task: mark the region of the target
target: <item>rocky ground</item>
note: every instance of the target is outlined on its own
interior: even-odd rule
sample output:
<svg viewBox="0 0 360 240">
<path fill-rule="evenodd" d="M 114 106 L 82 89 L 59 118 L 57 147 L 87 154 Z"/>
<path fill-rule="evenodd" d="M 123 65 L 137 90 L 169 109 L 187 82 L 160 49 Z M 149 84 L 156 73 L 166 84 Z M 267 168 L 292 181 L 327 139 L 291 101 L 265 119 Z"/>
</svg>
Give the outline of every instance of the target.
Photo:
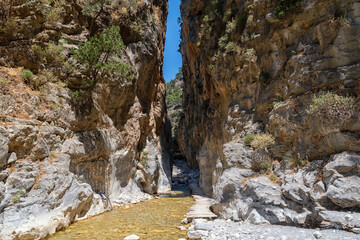
<svg viewBox="0 0 360 240">
<path fill-rule="evenodd" d="M 189 191 L 189 184 L 192 183 L 198 183 L 200 172 L 199 174 L 199 169 L 195 168 L 193 169 L 189 168 L 188 164 L 187 164 L 186 160 L 180 158 L 176 158 L 173 160 L 172 185 L 172 190 L 182 190 Z"/>
<path fill-rule="evenodd" d="M 213 221 L 209 221 L 202 219 L 194 220 L 194 221 L 191 227 L 189 226 L 188 239 L 227 240 L 301 240 L 323 239 L 330 240 L 353 240 L 360 239 L 360 236 L 353 233 L 348 232 L 335 229 L 308 229 L 285 226 L 267 225 L 256 225 L 245 223 L 219 219 Z"/>
<path fill-rule="evenodd" d="M 309 240 L 313 239 L 342 240 L 353 240 L 360 239 L 360 235 L 356 234 L 360 229 L 356 228 L 351 229 L 352 233 L 334 228 L 323 229 L 317 228 L 305 228 L 276 225 L 268 225 L 262 216 L 254 211 L 246 221 L 237 221 L 221 219 L 210 220 L 202 219 L 194 219 L 189 227 L 182 226 L 181 228 L 188 230 L 188 239 L 229 240 L 292 240 Z M 191 169 L 183 159 L 175 159 L 173 166 L 173 190 L 189 190 L 188 185 L 192 183 L 198 183 L 199 177 L 199 173 L 198 169 Z M 271 183 L 267 177 L 256 178 L 254 185 L 250 183 L 260 191 L 253 194 L 254 200 L 261 195 L 266 199 L 266 195 L 271 198 L 281 197 L 275 193 L 277 184 Z M 328 228 L 331 221 L 334 227 L 340 214 L 335 211 L 327 211 L 323 215 L 329 223 Z M 344 221 L 352 222 L 354 225 L 359 224 L 358 213 L 349 213 L 344 217 Z M 311 175 L 311 169 L 308 167 L 303 170 L 292 174 L 293 179 L 299 179 L 304 172 Z M 346 154 L 337 155 L 337 162 L 342 162 L 346 161 Z M 255 184 L 259 179 L 263 179 L 263 186 L 259 183 Z M 296 182 L 288 180 L 284 187 L 291 182 L 296 185 Z M 345 197 L 345 193 L 336 195 Z M 181 223 L 187 224 L 186 219 Z M 304 184 L 303 189 L 308 188 Z M 335 165 L 335 161 L 330 165 Z M 352 169 L 357 169 L 353 165 Z M 342 190 L 346 190 L 345 185 Z M 261 204 L 260 199 L 257 204 Z M 270 202 L 267 207 L 271 207 Z M 352 165 L 348 162 L 347 166 Z M 337 178 L 340 179 L 339 173 Z M 294 191 L 290 191 L 294 195 Z"/>
</svg>

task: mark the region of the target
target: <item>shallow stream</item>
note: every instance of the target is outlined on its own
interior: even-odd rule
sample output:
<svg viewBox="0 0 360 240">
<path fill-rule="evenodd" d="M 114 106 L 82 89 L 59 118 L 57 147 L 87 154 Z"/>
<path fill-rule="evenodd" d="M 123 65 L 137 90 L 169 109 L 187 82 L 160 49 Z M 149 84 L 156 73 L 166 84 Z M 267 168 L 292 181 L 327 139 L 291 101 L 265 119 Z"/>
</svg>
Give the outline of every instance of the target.
<svg viewBox="0 0 360 240">
<path fill-rule="evenodd" d="M 51 240 L 120 240 L 129 235 L 134 234 L 138 235 L 141 239 L 158 240 L 162 239 L 167 240 L 176 240 L 180 238 L 186 238 L 186 232 L 176 228 L 181 225 L 181 220 L 185 218 L 186 213 L 188 209 L 193 203 L 193 199 L 187 194 L 183 192 L 172 192 L 171 196 L 158 198 L 136 204 L 130 205 L 127 208 L 123 207 L 83 220 L 76 222 L 64 230 L 56 233 L 46 239 Z"/>
</svg>

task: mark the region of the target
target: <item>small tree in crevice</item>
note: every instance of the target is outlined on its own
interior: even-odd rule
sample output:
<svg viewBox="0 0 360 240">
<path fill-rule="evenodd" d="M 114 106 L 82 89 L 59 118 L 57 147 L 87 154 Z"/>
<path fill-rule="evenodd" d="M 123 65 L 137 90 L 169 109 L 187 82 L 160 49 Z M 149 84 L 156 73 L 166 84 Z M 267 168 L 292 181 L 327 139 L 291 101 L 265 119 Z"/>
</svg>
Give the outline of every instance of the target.
<svg viewBox="0 0 360 240">
<path fill-rule="evenodd" d="M 117 26 L 112 26 L 104 31 L 104 32 L 97 36 L 91 37 L 89 41 L 83 44 L 77 49 L 73 51 L 73 57 L 80 63 L 84 65 L 86 69 L 89 73 L 91 77 L 89 87 L 93 87 L 96 83 L 99 77 L 101 77 L 115 73 L 119 74 L 123 77 L 126 77 L 130 67 L 124 63 L 120 61 L 121 55 L 122 57 L 122 52 L 125 47 L 120 34 L 120 28 Z"/>
<path fill-rule="evenodd" d="M 92 18 L 91 21 L 89 28 L 90 34 L 93 35 L 95 21 L 97 20 L 104 11 L 105 5 L 109 4 L 113 1 L 109 0 L 81 0 L 81 1 L 85 6 L 82 12 L 86 15 L 90 16 Z"/>
</svg>

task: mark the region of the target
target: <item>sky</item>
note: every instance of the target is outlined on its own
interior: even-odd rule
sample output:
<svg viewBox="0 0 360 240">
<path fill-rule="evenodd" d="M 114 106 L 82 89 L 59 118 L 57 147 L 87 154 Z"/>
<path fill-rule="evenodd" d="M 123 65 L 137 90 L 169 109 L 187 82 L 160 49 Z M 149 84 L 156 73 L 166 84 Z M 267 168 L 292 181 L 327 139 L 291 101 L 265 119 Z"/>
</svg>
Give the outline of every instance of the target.
<svg viewBox="0 0 360 240">
<path fill-rule="evenodd" d="M 180 11 L 179 7 L 181 0 L 169 0 L 169 12 L 167 20 L 167 28 L 165 46 L 164 59 L 163 70 L 165 81 L 168 82 L 175 78 L 175 76 L 179 69 L 182 65 L 182 60 L 181 55 L 178 51 L 180 42 L 180 27 L 177 22 L 177 18 L 180 17 Z"/>
</svg>

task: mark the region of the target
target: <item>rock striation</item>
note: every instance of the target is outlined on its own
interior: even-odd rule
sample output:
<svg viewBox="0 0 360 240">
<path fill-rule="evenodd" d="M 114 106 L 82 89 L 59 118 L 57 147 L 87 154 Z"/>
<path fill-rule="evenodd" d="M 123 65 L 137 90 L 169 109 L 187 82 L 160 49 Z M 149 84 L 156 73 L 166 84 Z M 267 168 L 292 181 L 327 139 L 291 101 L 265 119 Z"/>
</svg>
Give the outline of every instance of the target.
<svg viewBox="0 0 360 240">
<path fill-rule="evenodd" d="M 0 167 L 0 239 L 39 239 L 67 226 L 75 220 L 103 212 L 117 205 L 149 198 L 150 194 L 163 193 L 171 190 L 171 178 L 170 157 L 167 147 L 171 130 L 166 116 L 165 97 L 165 84 L 162 73 L 163 52 L 168 8 L 167 1 L 71 1 L 4 1 L 0 3 Z M 121 58 L 110 55 L 101 55 L 97 64 L 88 70 L 85 63 L 74 57 L 74 52 L 92 37 L 97 37 L 111 26 L 118 26 L 121 39 L 113 39 L 112 43 L 123 41 L 124 47 L 121 51 Z M 104 68 L 92 71 L 106 60 L 114 64 L 105 66 L 115 68 L 119 62 L 126 66 L 126 75 L 109 72 Z M 101 76 L 95 81 L 94 73 Z"/>
<path fill-rule="evenodd" d="M 183 103 L 184 117 L 179 124 L 179 146 L 189 164 L 200 169 L 200 185 L 206 194 L 213 197 L 218 202 L 211 208 L 223 218 L 259 224 L 265 223 L 310 226 L 327 226 L 359 231 L 359 198 L 360 194 L 358 165 L 360 154 L 359 144 L 360 36 L 360 4 L 355 1 L 325 1 L 321 0 L 301 1 L 246 1 L 224 0 L 196 1 L 184 0 L 181 5 L 183 72 L 184 80 Z"/>
</svg>

